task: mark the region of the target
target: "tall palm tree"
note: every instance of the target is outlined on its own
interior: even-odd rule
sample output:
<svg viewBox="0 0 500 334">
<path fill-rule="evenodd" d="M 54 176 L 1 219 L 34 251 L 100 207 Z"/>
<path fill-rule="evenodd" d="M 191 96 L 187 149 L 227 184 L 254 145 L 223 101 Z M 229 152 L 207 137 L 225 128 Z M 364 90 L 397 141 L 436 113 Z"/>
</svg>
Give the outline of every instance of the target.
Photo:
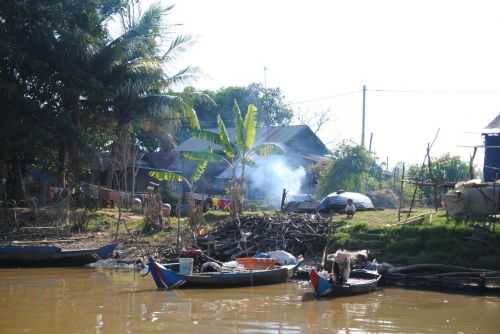
<svg viewBox="0 0 500 334">
<path fill-rule="evenodd" d="M 120 16 L 123 30 L 121 34 L 102 48 L 94 55 L 92 63 L 93 70 L 103 84 L 102 91 L 97 93 L 96 99 L 102 99 L 104 116 L 111 120 L 115 128 L 115 138 L 112 148 L 113 161 L 121 161 L 125 168 L 131 158 L 118 152 L 130 152 L 130 145 L 137 142 L 133 137 L 133 127 L 142 127 L 172 139 L 170 135 L 180 123 L 181 115 L 185 109 L 185 105 L 179 97 L 167 93 L 172 85 L 187 79 L 193 75 L 193 71 L 190 66 L 170 75 L 169 67 L 190 40 L 187 36 L 178 36 L 169 41 L 169 46 L 163 50 L 159 41 L 168 39 L 164 36 L 170 36 L 170 26 L 165 23 L 164 18 L 172 10 L 172 6 L 165 8 L 156 3 L 142 14 L 139 5 L 131 0 L 123 10 Z M 121 155 L 122 159 L 117 159 L 117 155 Z"/>
</svg>

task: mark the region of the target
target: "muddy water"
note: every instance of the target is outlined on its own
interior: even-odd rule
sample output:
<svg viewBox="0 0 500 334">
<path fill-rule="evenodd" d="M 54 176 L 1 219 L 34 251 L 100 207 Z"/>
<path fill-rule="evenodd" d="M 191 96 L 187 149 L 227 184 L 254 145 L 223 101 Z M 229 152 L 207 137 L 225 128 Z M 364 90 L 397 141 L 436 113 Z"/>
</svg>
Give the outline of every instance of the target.
<svg viewBox="0 0 500 334">
<path fill-rule="evenodd" d="M 156 333 L 299 333 L 475 333 L 500 333 L 500 297 L 459 295 L 388 288 L 366 295 L 326 300 L 315 300 L 305 282 L 295 282 L 279 285 L 221 290 L 194 290 L 156 291 L 150 277 L 141 278 L 130 272 L 83 269 L 0 269 L 0 333 Z"/>
</svg>

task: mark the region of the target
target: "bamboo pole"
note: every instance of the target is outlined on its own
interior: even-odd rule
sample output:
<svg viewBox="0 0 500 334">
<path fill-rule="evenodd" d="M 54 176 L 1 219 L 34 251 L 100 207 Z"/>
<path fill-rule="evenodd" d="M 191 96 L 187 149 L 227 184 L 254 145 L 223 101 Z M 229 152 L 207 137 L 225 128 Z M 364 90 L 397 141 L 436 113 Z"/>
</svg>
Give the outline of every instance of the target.
<svg viewBox="0 0 500 334">
<path fill-rule="evenodd" d="M 401 208 L 403 204 L 404 196 L 404 187 L 405 169 L 405 165 L 403 162 L 402 170 L 402 174 L 400 182 L 400 194 L 398 210 L 398 222 L 400 222 L 401 214 Z"/>
</svg>

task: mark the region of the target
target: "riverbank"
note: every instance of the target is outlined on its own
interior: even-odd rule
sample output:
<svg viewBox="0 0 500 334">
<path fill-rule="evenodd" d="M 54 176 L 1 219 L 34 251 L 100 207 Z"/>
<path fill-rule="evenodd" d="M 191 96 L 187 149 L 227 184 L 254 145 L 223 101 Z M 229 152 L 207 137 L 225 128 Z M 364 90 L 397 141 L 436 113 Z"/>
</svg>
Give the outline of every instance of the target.
<svg viewBox="0 0 500 334">
<path fill-rule="evenodd" d="M 500 270 L 500 228 L 493 228 L 483 223 L 470 222 L 466 223 L 447 219 L 443 211 L 434 212 L 428 209 L 417 209 L 412 212 L 410 224 L 397 223 L 397 210 L 357 212 L 353 219 L 346 219 L 345 215 L 335 215 L 329 218 L 332 228 L 328 234 L 324 233 L 324 240 L 328 253 L 340 248 L 353 249 L 368 249 L 379 262 L 386 262 L 396 266 L 427 263 L 436 263 L 496 270 Z M 66 248 L 77 248 L 79 244 L 86 245 L 104 243 L 115 237 L 122 242 L 117 253 L 124 262 L 131 262 L 138 256 L 148 253 L 168 255 L 176 246 L 178 222 L 180 227 L 181 247 L 188 247 L 192 246 L 192 236 L 186 218 L 171 217 L 170 223 L 166 223 L 161 230 L 145 229 L 144 217 L 129 211 L 122 212 L 122 222 L 117 227 L 118 209 L 102 209 L 88 214 L 83 231 L 67 231 L 63 238 L 69 241 L 71 237 L 76 242 L 67 242 L 62 246 Z M 208 234 L 229 218 L 229 213 L 221 211 L 210 211 L 204 215 L 200 230 Z M 283 221 L 283 213 L 272 211 L 244 212 L 243 217 L 265 217 L 273 219 L 280 215 Z M 50 236 L 37 235 L 38 239 L 50 240 Z M 323 252 L 319 252 L 311 257 L 321 258 Z M 402 218 L 406 218 L 406 213 L 402 213 Z M 314 249 L 324 249 L 323 245 Z"/>
<path fill-rule="evenodd" d="M 397 266 L 427 263 L 435 263 L 496 270 L 500 270 L 500 228 L 480 222 L 470 222 L 466 223 L 447 218 L 444 211 L 435 212 L 427 210 L 420 210 L 415 213 L 420 216 L 425 211 L 429 212 L 421 220 L 417 220 L 410 224 L 397 224 L 397 214 L 394 209 L 379 212 L 370 212 L 358 213 L 355 218 L 343 227 L 339 228 L 335 234 L 330 239 L 331 249 L 342 247 L 350 249 L 369 249 L 379 262 L 387 262 Z M 333 221 L 337 220 L 334 216 Z"/>
<path fill-rule="evenodd" d="M 331 223 L 336 226 L 333 233 L 327 237 L 328 241 L 328 251 L 332 252 L 339 248 L 356 249 L 369 249 L 379 262 L 387 262 L 397 266 L 404 265 L 427 263 L 438 263 L 496 270 L 500 270 L 500 228 L 491 227 L 484 223 L 474 222 L 466 223 L 447 218 L 444 211 L 435 212 L 428 209 L 416 209 L 411 216 L 413 223 L 403 224 L 397 222 L 397 210 L 389 210 L 358 212 L 353 219 L 345 219 L 345 215 L 335 215 L 331 217 Z M 176 233 L 176 218 L 172 217 L 171 226 L 162 231 L 141 235 L 140 240 L 151 243 L 174 244 Z M 204 228 L 208 231 L 225 219 L 229 219 L 227 212 L 209 211 L 205 216 Z M 143 226 L 144 222 L 136 217 L 130 217 L 127 224 L 136 235 Z M 191 240 L 187 228 L 187 222 L 182 218 L 180 222 L 183 235 L 184 244 L 188 245 Z M 278 212 L 261 211 L 259 212 L 245 212 L 244 215 L 263 215 L 271 217 L 282 214 Z M 127 239 L 127 234 L 123 229 L 120 236 Z M 112 211 L 104 211 L 108 216 L 114 214 Z M 400 216 L 406 219 L 406 211 Z M 423 217 L 420 220 L 413 217 Z"/>
</svg>

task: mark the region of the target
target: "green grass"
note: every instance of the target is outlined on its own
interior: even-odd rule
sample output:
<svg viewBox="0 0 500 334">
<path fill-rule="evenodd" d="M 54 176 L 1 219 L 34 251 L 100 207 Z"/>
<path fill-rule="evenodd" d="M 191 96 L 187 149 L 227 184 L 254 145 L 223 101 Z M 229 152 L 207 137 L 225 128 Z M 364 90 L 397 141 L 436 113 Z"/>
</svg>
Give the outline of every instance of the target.
<svg viewBox="0 0 500 334">
<path fill-rule="evenodd" d="M 473 223 L 465 224 L 451 219 L 447 220 L 445 214 L 441 212 L 432 215 L 432 220 L 427 219 L 424 223 L 417 225 L 405 225 L 395 224 L 395 210 L 387 210 L 381 212 L 357 213 L 355 219 L 344 221 L 348 223 L 339 229 L 336 234 L 332 236 L 332 249 L 342 247 L 353 249 L 368 248 L 374 252 L 379 262 L 384 261 L 396 265 L 404 265 L 422 263 L 438 263 L 495 269 L 500 269 L 500 232 L 498 227 L 495 231 L 487 230 Z"/>
<path fill-rule="evenodd" d="M 385 210 L 382 211 L 357 212 L 353 219 L 346 219 L 345 215 L 336 215 L 331 218 L 332 222 L 343 226 L 336 229 L 336 233 L 330 236 L 331 242 L 328 252 L 332 252 L 339 248 L 356 249 L 369 249 L 376 257 L 379 262 L 388 262 L 394 265 L 403 265 L 423 263 L 440 263 L 500 270 L 500 226 L 493 231 L 485 229 L 483 224 L 470 223 L 466 224 L 451 219 L 447 220 L 443 212 L 432 213 L 432 219 L 427 218 L 421 225 L 403 225 L 397 223 L 397 210 Z M 100 232 L 108 237 L 114 229 L 118 210 L 105 209 L 92 213 L 89 225 L 89 232 Z M 177 229 L 177 218 L 172 216 L 170 226 L 161 231 L 156 231 L 141 234 L 141 240 L 167 244 L 174 242 Z M 218 222 L 229 217 L 229 213 L 222 211 L 209 211 L 204 215 L 205 223 L 209 228 Z M 130 231 L 138 233 L 144 228 L 144 219 L 135 217 L 129 213 L 125 212 L 124 216 Z M 277 215 L 282 213 L 272 211 L 248 211 L 242 215 Z M 188 234 L 187 218 L 183 217 L 180 222 L 184 232 Z M 411 216 L 434 211 L 427 209 L 417 209 Z M 125 229 L 121 226 L 120 233 L 120 238 L 128 238 Z M 402 218 L 406 218 L 406 213 L 402 213 Z M 185 239 L 189 240 L 190 236 L 186 234 Z"/>
</svg>

